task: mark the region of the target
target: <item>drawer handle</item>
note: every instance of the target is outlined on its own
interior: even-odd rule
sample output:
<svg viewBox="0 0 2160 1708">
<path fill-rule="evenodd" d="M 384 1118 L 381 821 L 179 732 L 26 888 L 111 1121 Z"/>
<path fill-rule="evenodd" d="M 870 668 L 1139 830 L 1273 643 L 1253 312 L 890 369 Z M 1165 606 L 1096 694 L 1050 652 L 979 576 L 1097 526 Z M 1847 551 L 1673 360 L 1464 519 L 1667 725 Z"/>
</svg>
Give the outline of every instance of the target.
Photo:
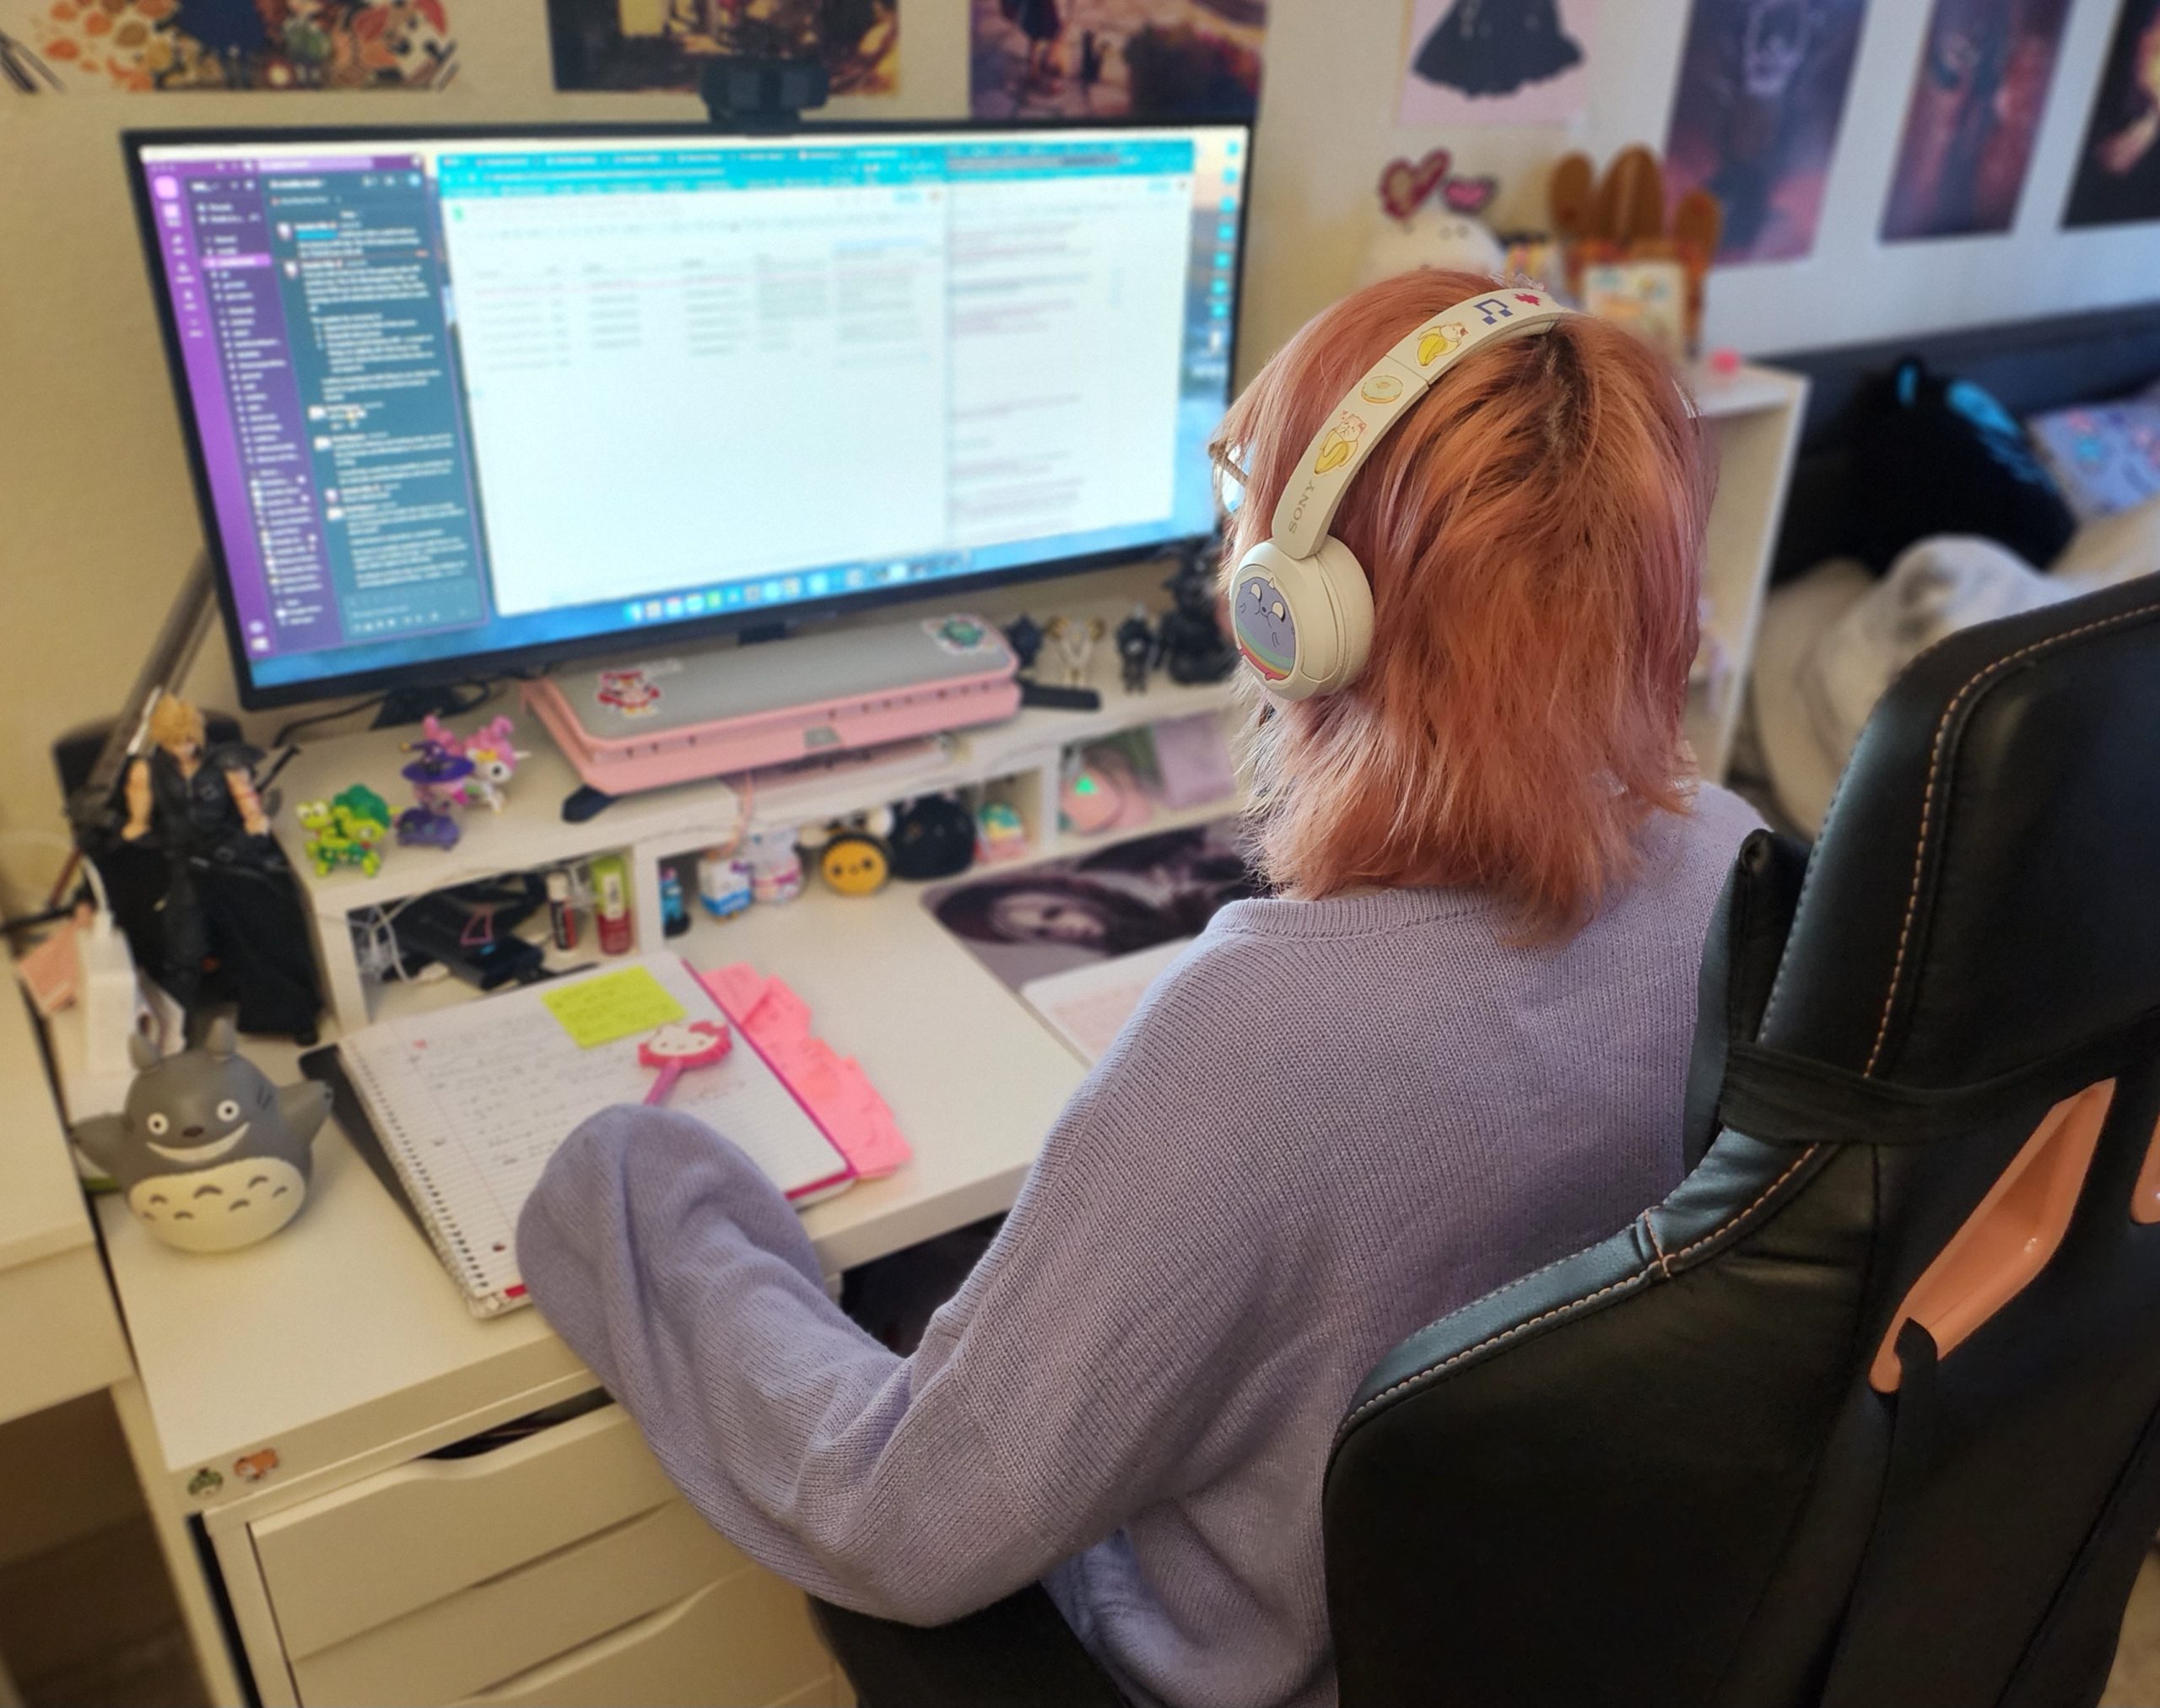
<svg viewBox="0 0 2160 1708">
<path fill-rule="evenodd" d="M 516 1674 L 465 1700 L 466 1704 L 480 1705 L 514 1698 L 599 1664 L 628 1649 L 645 1642 L 688 1618 L 722 1585 L 708 1585 L 674 1605 L 650 1613 L 593 1639 L 566 1656 L 559 1657 Z"/>
</svg>

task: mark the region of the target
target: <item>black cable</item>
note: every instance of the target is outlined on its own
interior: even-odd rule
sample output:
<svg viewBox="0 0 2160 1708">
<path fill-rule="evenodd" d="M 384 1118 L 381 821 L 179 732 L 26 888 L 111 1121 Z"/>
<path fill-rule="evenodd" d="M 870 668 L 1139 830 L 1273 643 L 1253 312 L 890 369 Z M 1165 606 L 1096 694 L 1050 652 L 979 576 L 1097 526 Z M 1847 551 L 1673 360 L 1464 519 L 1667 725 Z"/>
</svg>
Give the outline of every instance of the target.
<svg viewBox="0 0 2160 1708">
<path fill-rule="evenodd" d="M 349 704 L 289 722 L 278 730 L 267 746 L 273 750 L 285 747 L 296 732 L 325 722 L 332 722 L 381 706 L 392 697 L 390 690 Z M 496 682 L 505 678 L 491 678 L 456 684 L 456 688 L 471 690 L 471 697 L 444 711 L 442 716 L 462 716 L 486 704 L 494 693 Z"/>
<path fill-rule="evenodd" d="M 361 712 L 381 705 L 390 697 L 387 691 L 347 705 L 291 721 L 279 729 L 268 745 L 273 749 L 284 747 L 297 731 Z"/>
</svg>

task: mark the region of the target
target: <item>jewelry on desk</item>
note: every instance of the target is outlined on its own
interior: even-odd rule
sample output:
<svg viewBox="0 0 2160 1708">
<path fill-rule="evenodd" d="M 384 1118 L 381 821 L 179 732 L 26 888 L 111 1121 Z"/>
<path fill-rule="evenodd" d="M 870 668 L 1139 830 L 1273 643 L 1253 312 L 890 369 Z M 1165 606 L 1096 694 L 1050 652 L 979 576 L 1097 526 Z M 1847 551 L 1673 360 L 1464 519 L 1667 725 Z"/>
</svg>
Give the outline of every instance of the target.
<svg viewBox="0 0 2160 1708">
<path fill-rule="evenodd" d="M 1081 687 L 1088 681 L 1088 668 L 1094 650 L 1107 633 L 1107 624 L 1099 617 L 1083 623 L 1061 616 L 1053 617 L 1045 630 L 1045 637 L 1054 642 L 1066 665 L 1068 686 Z"/>
</svg>

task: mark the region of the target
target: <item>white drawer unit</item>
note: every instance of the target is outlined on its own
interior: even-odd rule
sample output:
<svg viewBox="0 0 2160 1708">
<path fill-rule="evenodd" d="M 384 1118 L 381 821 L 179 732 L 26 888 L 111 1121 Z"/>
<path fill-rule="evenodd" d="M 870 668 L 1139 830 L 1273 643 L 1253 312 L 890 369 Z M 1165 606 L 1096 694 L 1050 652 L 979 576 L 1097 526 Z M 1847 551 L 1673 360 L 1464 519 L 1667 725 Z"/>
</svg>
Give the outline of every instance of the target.
<svg viewBox="0 0 2160 1708">
<path fill-rule="evenodd" d="M 465 1457 L 419 1457 L 246 1523 L 244 1548 L 219 1545 L 226 1571 L 251 1567 L 254 1594 L 235 1594 L 263 1614 L 240 1619 L 263 1694 L 310 1708 L 476 1702 L 807 1705 L 847 1700 L 799 1592 L 742 1556 L 675 1493 L 625 1413 L 609 1404 Z"/>
<path fill-rule="evenodd" d="M 642 1708 L 703 1708 L 740 1703 L 829 1705 L 845 1700 L 832 1682 L 832 1664 L 823 1657 L 803 1596 L 768 1574 L 755 1572 L 733 1582 L 714 1585 L 593 1643 L 463 1700 L 490 1708 L 594 1708 L 594 1705 L 642 1705 Z M 815 1652 L 819 1666 L 805 1668 L 804 1656 Z"/>
</svg>

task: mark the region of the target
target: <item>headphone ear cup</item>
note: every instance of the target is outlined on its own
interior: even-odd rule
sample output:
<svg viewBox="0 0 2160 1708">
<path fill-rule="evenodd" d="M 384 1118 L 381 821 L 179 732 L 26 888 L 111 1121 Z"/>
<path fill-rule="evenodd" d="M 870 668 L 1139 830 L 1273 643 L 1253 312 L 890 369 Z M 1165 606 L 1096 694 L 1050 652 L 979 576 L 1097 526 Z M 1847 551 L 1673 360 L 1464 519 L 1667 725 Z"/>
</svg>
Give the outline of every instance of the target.
<svg viewBox="0 0 2160 1708">
<path fill-rule="evenodd" d="M 1312 579 L 1323 588 L 1332 606 L 1336 651 L 1332 667 L 1310 692 L 1331 693 L 1347 686 L 1361 674 L 1369 658 L 1374 626 L 1374 610 L 1370 581 L 1353 552 L 1338 538 L 1325 535 L 1310 564 L 1315 572 Z"/>
<path fill-rule="evenodd" d="M 1247 662 L 1277 698 L 1299 700 L 1315 692 L 1336 669 L 1340 653 L 1335 603 L 1321 583 L 1320 573 L 1313 560 L 1293 559 L 1269 540 L 1256 545 L 1240 561 L 1232 580 L 1230 602 L 1233 639 Z"/>
</svg>

